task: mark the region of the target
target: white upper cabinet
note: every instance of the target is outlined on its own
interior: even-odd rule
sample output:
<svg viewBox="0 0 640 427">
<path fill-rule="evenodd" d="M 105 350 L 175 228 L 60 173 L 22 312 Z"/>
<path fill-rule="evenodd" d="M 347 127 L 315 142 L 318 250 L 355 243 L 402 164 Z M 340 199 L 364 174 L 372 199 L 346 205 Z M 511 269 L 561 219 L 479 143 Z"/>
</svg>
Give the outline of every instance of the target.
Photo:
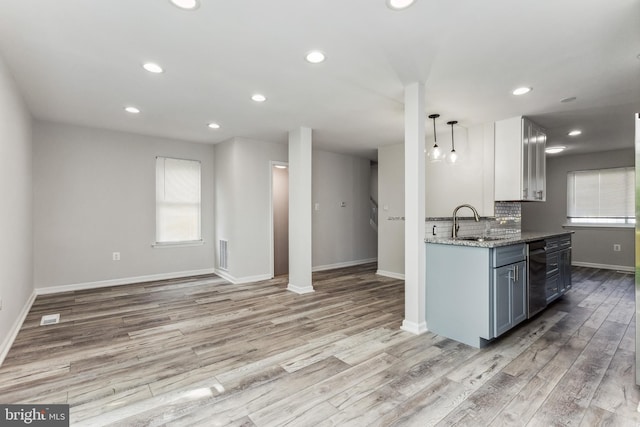
<svg viewBox="0 0 640 427">
<path fill-rule="evenodd" d="M 546 133 L 541 127 L 524 117 L 520 116 L 495 122 L 495 201 L 546 201 L 546 196 L 546 165 L 545 161 Z"/>
</svg>

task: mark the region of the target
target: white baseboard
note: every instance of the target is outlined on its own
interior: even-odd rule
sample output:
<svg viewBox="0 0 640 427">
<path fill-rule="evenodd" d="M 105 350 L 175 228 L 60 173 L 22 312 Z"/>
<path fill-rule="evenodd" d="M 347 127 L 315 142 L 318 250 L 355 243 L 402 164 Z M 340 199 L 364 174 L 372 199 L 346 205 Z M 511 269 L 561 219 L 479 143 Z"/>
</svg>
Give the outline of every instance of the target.
<svg viewBox="0 0 640 427">
<path fill-rule="evenodd" d="M 351 261 L 332 264 L 316 266 L 312 267 L 312 272 L 316 272 L 340 268 L 349 267 L 359 265 L 370 263 L 377 262 L 377 258 L 371 258 L 367 259 L 357 260 Z"/>
<path fill-rule="evenodd" d="M 401 280 L 405 280 L 405 275 L 400 273 L 391 272 L 382 270 L 377 270 L 376 273 L 378 275 Z"/>
<path fill-rule="evenodd" d="M 11 347 L 17 336 L 19 331 L 27 316 L 35 300 L 37 295 L 35 290 L 28 299 L 19 315 L 16 319 L 9 333 L 0 347 L 0 366 L 1 366 Z"/>
<path fill-rule="evenodd" d="M 635 273 L 635 267 L 631 266 L 614 265 L 582 262 L 573 261 L 572 264 L 573 266 L 577 266 L 595 268 L 621 271 Z"/>
<path fill-rule="evenodd" d="M 267 280 L 269 280 L 273 277 L 269 274 L 258 275 L 252 276 L 248 276 L 237 278 L 231 275 L 227 272 L 223 270 L 215 269 L 215 274 L 234 284 L 242 284 Z"/>
<path fill-rule="evenodd" d="M 287 290 L 299 294 L 306 294 L 315 292 L 313 286 L 305 286 L 303 287 L 294 285 L 290 283 L 289 283 L 287 287 Z"/>
<path fill-rule="evenodd" d="M 420 335 L 425 333 L 428 331 L 426 322 L 417 323 L 404 319 L 402 324 L 401 329 L 416 335 Z"/>
<path fill-rule="evenodd" d="M 194 276 L 217 273 L 214 269 L 203 269 L 196 270 L 149 275 L 116 279 L 92 282 L 81 283 L 48 287 L 36 288 L 34 292 L 38 295 L 57 293 L 115 286 L 154 281 Z"/>
</svg>

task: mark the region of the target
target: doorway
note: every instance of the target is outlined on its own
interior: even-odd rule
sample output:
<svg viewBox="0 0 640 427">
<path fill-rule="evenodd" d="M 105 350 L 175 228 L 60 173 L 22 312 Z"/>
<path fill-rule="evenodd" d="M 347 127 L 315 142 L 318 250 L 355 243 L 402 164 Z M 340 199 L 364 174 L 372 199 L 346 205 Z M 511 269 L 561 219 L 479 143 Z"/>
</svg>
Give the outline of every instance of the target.
<svg viewBox="0 0 640 427">
<path fill-rule="evenodd" d="M 286 164 L 272 164 L 272 191 L 273 241 L 274 267 L 273 265 L 274 276 L 286 275 L 289 271 L 289 238 L 288 234 L 289 224 L 289 183 L 288 168 Z"/>
</svg>

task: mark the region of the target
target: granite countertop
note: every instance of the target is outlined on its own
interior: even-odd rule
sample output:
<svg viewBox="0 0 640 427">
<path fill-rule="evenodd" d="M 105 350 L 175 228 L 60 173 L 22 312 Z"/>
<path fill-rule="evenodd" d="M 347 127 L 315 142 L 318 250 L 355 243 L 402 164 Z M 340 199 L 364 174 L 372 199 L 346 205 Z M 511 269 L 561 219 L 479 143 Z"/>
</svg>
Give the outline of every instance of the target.
<svg viewBox="0 0 640 427">
<path fill-rule="evenodd" d="M 511 245 L 520 243 L 524 243 L 547 238 L 573 234 L 573 231 L 560 231 L 556 232 L 524 232 L 517 234 L 501 236 L 496 236 L 488 237 L 489 240 L 478 241 L 474 240 L 464 240 L 464 236 L 460 236 L 457 240 L 450 237 L 438 237 L 434 236 L 425 238 L 425 243 L 453 245 L 461 246 L 487 248 L 492 248 Z"/>
</svg>

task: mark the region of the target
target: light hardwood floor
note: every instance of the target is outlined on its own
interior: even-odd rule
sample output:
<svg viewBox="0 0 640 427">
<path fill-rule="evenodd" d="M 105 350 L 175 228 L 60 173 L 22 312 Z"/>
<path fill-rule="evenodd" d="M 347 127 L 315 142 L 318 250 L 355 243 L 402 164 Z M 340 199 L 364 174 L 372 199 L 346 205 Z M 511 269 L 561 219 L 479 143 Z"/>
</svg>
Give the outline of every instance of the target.
<svg viewBox="0 0 640 427">
<path fill-rule="evenodd" d="M 299 296 L 286 290 L 286 278 L 235 286 L 213 275 L 58 294 L 38 297 L 0 371 L 0 403 L 69 403 L 73 425 L 168 426 L 329 426 L 448 425 L 497 426 L 640 425 L 640 390 L 635 384 L 635 321 L 634 276 L 607 270 L 573 268 L 574 289 L 546 310 L 480 351 L 428 332 L 418 337 L 400 330 L 404 306 L 403 281 L 375 276 L 375 264 L 313 274 L 316 293 Z M 61 324 L 38 327 L 41 315 L 61 313 Z"/>
</svg>

